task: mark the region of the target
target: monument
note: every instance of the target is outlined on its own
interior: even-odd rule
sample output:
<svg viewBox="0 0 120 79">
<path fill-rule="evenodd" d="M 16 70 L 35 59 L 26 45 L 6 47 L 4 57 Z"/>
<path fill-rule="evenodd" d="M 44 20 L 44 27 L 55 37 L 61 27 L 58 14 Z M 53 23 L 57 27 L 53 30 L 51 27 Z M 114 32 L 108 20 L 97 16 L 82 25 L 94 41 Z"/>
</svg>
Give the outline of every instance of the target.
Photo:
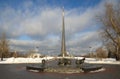
<svg viewBox="0 0 120 79">
<path fill-rule="evenodd" d="M 63 66 L 70 65 L 71 64 L 71 60 L 69 59 L 64 58 L 70 56 L 68 55 L 66 50 L 66 46 L 65 33 L 65 29 L 64 16 L 65 12 L 64 14 L 64 6 L 62 9 L 62 33 L 61 46 L 61 54 L 59 56 L 63 57 L 60 59 L 59 58 L 58 65 L 65 65 Z"/>
<path fill-rule="evenodd" d="M 66 73 L 70 72 L 71 73 L 75 73 L 86 72 L 97 70 L 102 68 L 102 66 L 91 65 L 87 66 L 89 65 L 83 66 L 80 65 L 83 64 L 85 60 L 85 58 L 81 59 L 76 59 L 73 57 L 74 58 L 70 58 L 69 54 L 67 54 L 66 48 L 65 35 L 65 31 L 64 16 L 64 8 L 62 8 L 62 32 L 61 47 L 61 53 L 57 59 L 47 62 L 49 63 L 49 67 L 46 62 L 48 60 L 43 59 L 42 62 L 43 63 L 39 63 L 42 65 L 32 66 L 26 66 L 26 69 L 29 70 L 37 70 L 41 72 L 55 72 Z"/>
<path fill-rule="evenodd" d="M 62 18 L 62 35 L 61 48 L 61 55 L 59 56 L 65 57 L 63 56 L 68 56 L 66 52 L 66 48 L 65 35 L 65 30 L 64 17 L 64 9 L 63 7 Z"/>
</svg>

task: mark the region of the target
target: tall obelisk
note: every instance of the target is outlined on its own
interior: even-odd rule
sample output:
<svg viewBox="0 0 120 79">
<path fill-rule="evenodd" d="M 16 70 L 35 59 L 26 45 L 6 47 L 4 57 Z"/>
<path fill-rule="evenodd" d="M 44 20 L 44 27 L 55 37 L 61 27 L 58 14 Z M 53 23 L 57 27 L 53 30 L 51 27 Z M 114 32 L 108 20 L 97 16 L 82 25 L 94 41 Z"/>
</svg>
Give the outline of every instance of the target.
<svg viewBox="0 0 120 79">
<path fill-rule="evenodd" d="M 67 56 L 66 49 L 65 36 L 65 30 L 64 17 L 64 9 L 63 7 L 62 18 L 62 36 L 61 49 L 61 55 L 62 57 Z"/>
</svg>

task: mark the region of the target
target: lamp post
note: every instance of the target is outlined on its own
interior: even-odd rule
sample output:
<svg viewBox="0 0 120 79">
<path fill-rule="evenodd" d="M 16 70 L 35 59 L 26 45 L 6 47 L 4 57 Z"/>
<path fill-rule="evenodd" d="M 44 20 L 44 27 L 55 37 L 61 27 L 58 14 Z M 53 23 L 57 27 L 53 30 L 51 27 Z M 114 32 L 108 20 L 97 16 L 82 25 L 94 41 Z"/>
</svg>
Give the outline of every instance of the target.
<svg viewBox="0 0 120 79">
<path fill-rule="evenodd" d="M 89 49 L 90 57 L 92 57 L 92 47 L 90 45 Z"/>
<path fill-rule="evenodd" d="M 90 50 L 89 51 L 90 54 L 91 52 L 92 47 L 89 47 Z"/>
<path fill-rule="evenodd" d="M 89 47 L 90 49 L 90 54 L 93 58 L 95 54 L 94 51 L 95 47 Z"/>
<path fill-rule="evenodd" d="M 1 61 L 3 61 L 3 48 L 1 48 Z"/>
</svg>

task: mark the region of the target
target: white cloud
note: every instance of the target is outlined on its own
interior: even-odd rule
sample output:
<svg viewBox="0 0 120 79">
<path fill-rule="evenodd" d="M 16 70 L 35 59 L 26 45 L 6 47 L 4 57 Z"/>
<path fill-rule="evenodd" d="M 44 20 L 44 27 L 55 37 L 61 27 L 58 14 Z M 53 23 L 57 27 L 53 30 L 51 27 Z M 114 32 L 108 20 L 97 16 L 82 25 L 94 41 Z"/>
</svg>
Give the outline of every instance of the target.
<svg viewBox="0 0 120 79">
<path fill-rule="evenodd" d="M 5 8 L 5 9 L 1 14 L 2 17 L 1 18 L 2 23 L 0 24 L 1 28 L 5 30 L 9 36 L 14 37 L 18 37 L 24 34 L 29 35 L 31 37 L 43 37 L 41 38 L 48 36 L 50 34 L 59 34 L 61 29 L 62 23 L 62 10 L 59 8 L 44 8 L 44 11 L 43 9 L 39 11 L 35 11 L 37 10 L 31 12 L 28 8 L 24 9 L 27 10 L 27 14 L 26 11 L 24 12 L 21 11 L 23 10 L 17 10 L 13 8 Z M 93 13 L 91 9 L 87 9 L 83 14 L 77 14 L 75 10 L 75 13 L 74 10 L 70 10 L 70 12 L 67 10 L 65 10 L 65 13 L 69 13 L 69 15 L 66 14 L 65 19 L 66 33 L 73 34 L 78 32 L 82 30 L 92 23 L 91 19 L 95 18 L 93 17 Z"/>
<path fill-rule="evenodd" d="M 16 9 L 9 6 L 5 8 L 3 9 L 5 10 L 0 10 L 0 32 L 1 32 L 5 31 L 8 36 L 10 40 L 11 49 L 12 48 L 18 50 L 28 50 L 34 48 L 35 45 L 37 45 L 40 47 L 40 51 L 41 51 L 44 53 L 49 51 L 53 53 L 56 52 L 60 52 L 61 41 L 60 40 L 61 35 L 62 17 L 62 11 L 60 7 L 52 8 L 54 7 L 47 7 L 34 6 L 34 5 L 30 0 L 28 3 L 24 3 L 22 8 Z M 67 49 L 72 52 L 79 52 L 81 53 L 86 52 L 89 50 L 89 46 L 94 46 L 98 47 L 100 46 L 99 42 L 100 42 L 98 34 L 99 33 L 94 30 L 95 27 L 93 26 L 97 26 L 99 25 L 95 25 L 96 20 L 95 19 L 95 15 L 98 13 L 103 11 L 103 6 L 105 2 L 106 1 L 102 1 L 102 2 L 94 7 L 88 8 L 82 12 L 80 12 L 80 7 L 75 9 L 65 10 L 65 23 L 66 33 Z M 25 35 L 30 36 L 31 40 L 17 40 L 20 36 Z M 93 29 L 93 31 L 89 31 L 88 29 Z M 33 8 L 31 11 L 31 7 Z"/>
</svg>

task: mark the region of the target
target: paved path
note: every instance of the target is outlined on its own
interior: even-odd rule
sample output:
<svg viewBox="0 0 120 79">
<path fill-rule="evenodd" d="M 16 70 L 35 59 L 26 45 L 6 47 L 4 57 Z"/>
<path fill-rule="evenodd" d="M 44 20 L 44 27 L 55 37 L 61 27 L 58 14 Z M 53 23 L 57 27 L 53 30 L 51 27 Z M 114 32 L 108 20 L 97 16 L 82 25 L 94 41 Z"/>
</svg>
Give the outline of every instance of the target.
<svg viewBox="0 0 120 79">
<path fill-rule="evenodd" d="M 52 73 L 36 73 L 28 71 L 26 71 L 25 66 L 26 68 L 26 64 L 16 64 L 12 65 L 0 65 L 0 79 L 120 79 L 120 65 L 103 65 L 106 69 L 106 71 L 99 72 L 95 73 L 86 73 L 72 74 L 68 74 Z"/>
</svg>

